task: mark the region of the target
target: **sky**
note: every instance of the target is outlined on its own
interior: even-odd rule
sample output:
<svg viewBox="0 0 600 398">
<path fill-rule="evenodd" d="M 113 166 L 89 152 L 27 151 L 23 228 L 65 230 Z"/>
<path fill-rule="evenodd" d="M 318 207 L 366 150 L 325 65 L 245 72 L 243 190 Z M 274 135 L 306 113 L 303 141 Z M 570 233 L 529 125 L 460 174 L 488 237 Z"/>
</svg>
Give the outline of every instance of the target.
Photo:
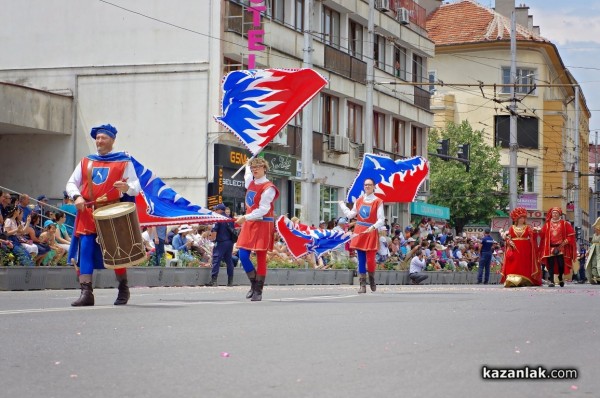
<svg viewBox="0 0 600 398">
<path fill-rule="evenodd" d="M 594 0 L 515 0 L 516 5 L 523 4 L 530 7 L 529 14 L 533 16 L 533 24 L 540 27 L 541 36 L 553 42 L 557 47 L 564 64 L 569 70 L 578 82 L 585 96 L 588 107 L 591 111 L 590 127 L 590 143 L 595 141 L 595 131 L 599 131 L 600 137 L 600 1 Z M 493 7 L 492 0 L 480 0 L 480 4 Z"/>
</svg>

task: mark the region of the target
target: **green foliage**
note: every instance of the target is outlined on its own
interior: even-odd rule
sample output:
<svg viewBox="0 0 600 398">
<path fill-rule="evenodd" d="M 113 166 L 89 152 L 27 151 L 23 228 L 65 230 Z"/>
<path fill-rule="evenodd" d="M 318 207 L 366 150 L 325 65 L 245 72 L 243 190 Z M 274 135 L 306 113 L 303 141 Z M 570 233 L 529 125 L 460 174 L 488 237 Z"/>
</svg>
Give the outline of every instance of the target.
<svg viewBox="0 0 600 398">
<path fill-rule="evenodd" d="M 331 269 L 347 269 L 354 270 L 357 268 L 357 264 L 353 261 L 349 259 L 346 260 L 338 261 L 331 262 Z"/>
<path fill-rule="evenodd" d="M 478 222 L 488 223 L 496 209 L 504 209 L 508 203 L 508 196 L 506 192 L 498 191 L 502 181 L 502 167 L 500 163 L 500 156 L 498 148 L 487 145 L 483 136 L 483 131 L 473 130 L 468 122 L 464 121 L 460 124 L 449 123 L 444 130 L 432 129 L 429 134 L 428 152 L 435 153 L 440 139 L 450 139 L 449 151 L 451 156 L 457 157 L 458 145 L 466 143 L 470 144 L 470 172 L 466 172 L 465 165 L 453 160 L 445 161 L 434 156 L 429 157 L 430 167 L 431 195 L 428 202 L 450 208 L 451 214 L 451 222 L 456 228 L 458 233 L 462 232 L 463 226 L 469 223 Z"/>
<path fill-rule="evenodd" d="M 286 260 L 278 258 L 273 258 L 267 262 L 267 267 L 270 268 L 299 268 L 298 264 L 289 260 Z"/>
</svg>

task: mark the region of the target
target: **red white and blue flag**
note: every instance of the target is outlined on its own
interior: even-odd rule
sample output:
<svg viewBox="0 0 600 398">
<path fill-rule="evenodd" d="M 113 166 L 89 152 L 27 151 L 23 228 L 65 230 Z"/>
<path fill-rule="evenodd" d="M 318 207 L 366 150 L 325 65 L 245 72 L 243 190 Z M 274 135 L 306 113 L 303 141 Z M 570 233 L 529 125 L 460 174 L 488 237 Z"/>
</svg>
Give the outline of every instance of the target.
<svg viewBox="0 0 600 398">
<path fill-rule="evenodd" d="M 300 258 L 309 254 L 313 254 L 319 257 L 334 249 L 350 240 L 354 235 L 350 232 L 346 232 L 323 229 L 316 229 L 302 230 L 295 228 L 294 223 L 285 216 L 280 216 L 277 220 L 276 225 L 278 232 L 285 242 L 291 254 L 296 258 Z"/>
<path fill-rule="evenodd" d="M 215 116 L 215 120 L 235 134 L 255 157 L 285 126 L 328 82 L 325 78 L 311 69 L 254 69 L 234 71 L 229 73 L 223 78 L 222 85 L 223 96 L 221 110 L 222 116 Z"/>
<path fill-rule="evenodd" d="M 215 222 L 224 222 L 231 221 L 231 219 L 210 210 L 194 204 L 180 195 L 167 185 L 155 174 L 140 163 L 135 158 L 131 157 L 132 162 L 142 190 L 135 198 L 136 205 L 140 226 L 176 225 L 181 224 L 211 224 Z"/>
<path fill-rule="evenodd" d="M 364 192 L 363 186 L 366 179 L 372 179 L 376 185 L 374 194 L 386 203 L 397 202 L 413 202 L 417 194 L 420 187 L 427 177 L 429 170 L 429 165 L 427 159 L 418 156 L 413 158 L 397 160 L 395 161 L 389 157 L 375 154 L 365 154 L 358 174 L 351 186 L 348 192 L 347 199 L 348 203 L 354 203 Z"/>
</svg>

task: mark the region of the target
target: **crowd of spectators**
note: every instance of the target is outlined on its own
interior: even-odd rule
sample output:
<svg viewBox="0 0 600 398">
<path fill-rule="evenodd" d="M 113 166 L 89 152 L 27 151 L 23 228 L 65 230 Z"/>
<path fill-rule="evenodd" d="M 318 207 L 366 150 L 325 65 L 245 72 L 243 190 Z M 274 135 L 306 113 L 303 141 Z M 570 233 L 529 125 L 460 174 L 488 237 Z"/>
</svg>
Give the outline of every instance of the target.
<svg viewBox="0 0 600 398">
<path fill-rule="evenodd" d="M 3 265 L 16 264 L 32 266 L 64 265 L 73 230 L 75 207 L 70 198 L 65 193 L 63 202 L 58 208 L 50 207 L 46 195 L 40 195 L 33 206 L 28 195 L 12 195 L 7 192 L 0 192 L 0 253 Z M 424 217 L 417 223 L 402 228 L 398 223 L 389 224 L 387 220 L 379 232 L 380 245 L 376 257 L 379 269 L 410 270 L 412 258 L 421 257 L 426 271 L 449 271 L 472 270 L 477 267 L 479 260 L 480 241 L 477 237 L 455 236 L 449 226 L 439 225 L 432 219 Z M 184 266 L 210 267 L 214 242 L 210 240 L 212 226 L 183 224 L 174 226 L 143 228 L 142 234 L 150 265 L 164 265 L 174 259 Z M 281 265 L 319 269 L 338 268 L 354 268 L 357 263 L 356 253 L 347 243 L 321 257 L 309 255 L 297 260 L 292 256 L 279 234 L 275 233 L 273 250 L 267 253 L 267 261 Z M 331 229 L 338 231 L 352 231 L 355 222 L 342 217 L 328 221 L 322 220 L 316 228 Z M 503 249 L 497 243 L 492 260 L 492 267 L 502 264 Z M 234 266 L 238 266 L 237 249 L 234 245 L 233 259 Z M 291 220 L 300 228 L 305 227 L 299 219 L 295 217 Z"/>
<path fill-rule="evenodd" d="M 34 201 L 26 194 L 15 195 L 8 192 L 0 192 L 0 261 L 5 265 L 16 264 L 28 266 L 44 266 L 62 264 L 70 244 L 73 223 L 67 224 L 68 216 L 73 216 L 58 209 L 63 208 L 49 205 L 46 195 L 41 195 Z"/>
</svg>

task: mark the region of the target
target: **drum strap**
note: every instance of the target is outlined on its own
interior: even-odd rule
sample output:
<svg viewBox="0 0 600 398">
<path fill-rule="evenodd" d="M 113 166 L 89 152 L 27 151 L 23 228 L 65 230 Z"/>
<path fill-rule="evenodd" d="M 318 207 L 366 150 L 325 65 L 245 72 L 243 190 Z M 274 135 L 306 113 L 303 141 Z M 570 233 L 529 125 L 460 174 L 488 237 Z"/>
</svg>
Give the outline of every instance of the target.
<svg viewBox="0 0 600 398">
<path fill-rule="evenodd" d="M 88 159 L 88 166 L 86 172 L 87 172 L 88 184 L 88 201 L 92 201 L 94 200 L 93 195 L 92 172 L 93 168 L 93 161 Z"/>
</svg>

